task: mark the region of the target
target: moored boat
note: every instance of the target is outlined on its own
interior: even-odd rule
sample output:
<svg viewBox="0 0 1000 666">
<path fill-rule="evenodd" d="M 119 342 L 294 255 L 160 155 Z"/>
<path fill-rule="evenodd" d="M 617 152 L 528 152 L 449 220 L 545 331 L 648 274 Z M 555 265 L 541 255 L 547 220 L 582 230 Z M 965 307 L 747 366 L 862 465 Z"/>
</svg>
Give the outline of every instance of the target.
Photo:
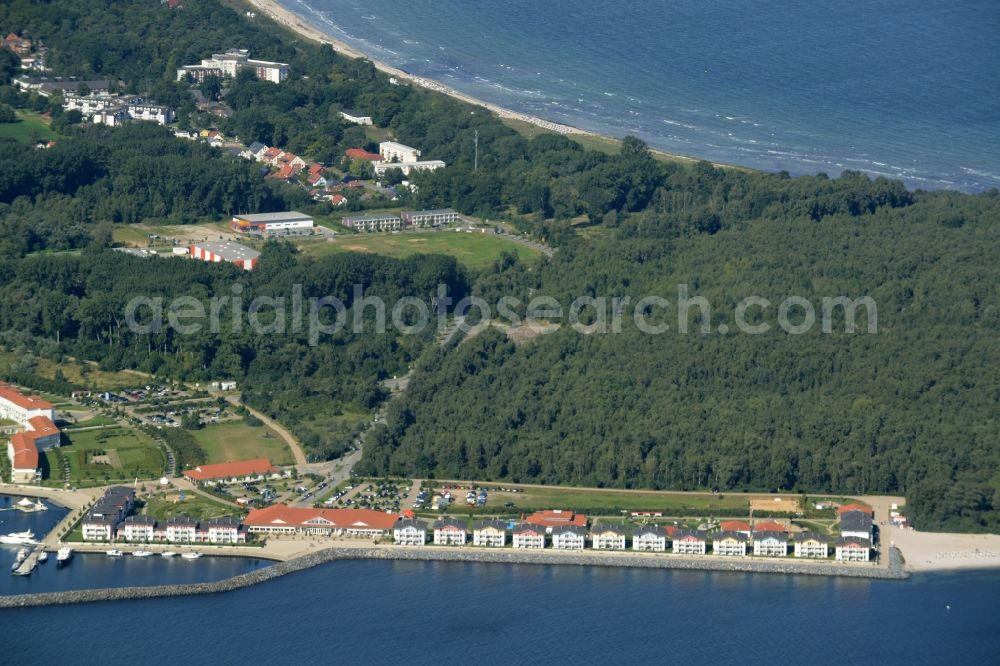
<svg viewBox="0 0 1000 666">
<path fill-rule="evenodd" d="M 38 543 L 34 538 L 34 534 L 30 529 L 22 532 L 13 532 L 6 535 L 0 536 L 0 544 L 13 545 L 33 545 Z"/>
<path fill-rule="evenodd" d="M 198 552 L 187 552 L 182 554 L 182 558 L 185 559 L 191 560 L 200 558 L 202 555 Z"/>
<path fill-rule="evenodd" d="M 67 546 L 62 546 L 57 552 L 57 564 L 62 565 L 68 564 L 73 555 L 73 551 L 71 547 Z"/>
<path fill-rule="evenodd" d="M 39 554 L 38 557 L 37 562 L 42 563 L 46 562 L 49 556 L 47 551 L 42 550 Z"/>
<path fill-rule="evenodd" d="M 125 554 L 120 550 L 116 549 L 113 549 L 106 551 L 106 555 L 110 557 L 121 557 Z"/>
<path fill-rule="evenodd" d="M 178 554 L 177 553 L 172 551 L 165 551 L 161 553 L 161 556 L 165 558 L 170 558 L 174 557 Z"/>
<path fill-rule="evenodd" d="M 151 551 L 142 550 L 138 550 L 132 553 L 133 557 L 148 557 L 154 555 Z"/>
</svg>

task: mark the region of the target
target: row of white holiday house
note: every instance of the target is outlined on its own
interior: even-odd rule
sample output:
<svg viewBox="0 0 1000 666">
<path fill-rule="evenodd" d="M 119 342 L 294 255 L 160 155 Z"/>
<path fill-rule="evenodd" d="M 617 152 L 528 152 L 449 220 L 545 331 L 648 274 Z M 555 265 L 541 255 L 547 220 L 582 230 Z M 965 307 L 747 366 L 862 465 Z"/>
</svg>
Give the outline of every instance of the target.
<svg viewBox="0 0 1000 666">
<path fill-rule="evenodd" d="M 131 488 L 116 486 L 107 490 L 105 494 L 87 513 L 81 524 L 83 540 L 88 541 L 109 542 L 113 540 L 132 542 L 151 543 L 155 542 L 224 544 L 245 543 L 247 533 L 237 518 L 223 517 L 202 522 L 190 517 L 180 515 L 161 522 L 150 516 L 140 515 L 129 515 L 135 504 L 135 492 Z"/>
<path fill-rule="evenodd" d="M 666 552 L 670 543 L 674 554 L 706 555 L 711 541 L 712 554 L 722 556 L 745 556 L 784 557 L 789 555 L 789 535 L 779 523 L 766 524 L 767 529 L 721 530 L 710 534 L 706 531 L 674 528 L 652 525 L 633 528 L 614 524 L 600 525 L 590 529 L 580 525 L 567 524 L 548 527 L 531 523 L 521 523 L 511 530 L 510 544 L 516 549 L 543 549 L 551 542 L 551 548 L 559 550 L 583 550 L 589 542 L 592 549 L 625 551 L 630 540 L 633 551 Z M 460 520 L 443 518 L 431 525 L 431 542 L 436 545 L 466 545 L 470 541 L 466 523 Z M 795 557 L 826 559 L 829 555 L 829 537 L 812 532 L 804 532 L 792 536 L 792 553 Z M 503 547 L 508 543 L 506 523 L 496 520 L 484 520 L 474 524 L 470 542 L 476 546 Z M 428 525 L 418 519 L 401 519 L 393 526 L 393 539 L 397 545 L 422 546 L 428 542 Z M 871 548 L 870 539 L 853 536 L 842 536 L 835 540 L 835 559 L 842 561 L 869 561 Z"/>
</svg>

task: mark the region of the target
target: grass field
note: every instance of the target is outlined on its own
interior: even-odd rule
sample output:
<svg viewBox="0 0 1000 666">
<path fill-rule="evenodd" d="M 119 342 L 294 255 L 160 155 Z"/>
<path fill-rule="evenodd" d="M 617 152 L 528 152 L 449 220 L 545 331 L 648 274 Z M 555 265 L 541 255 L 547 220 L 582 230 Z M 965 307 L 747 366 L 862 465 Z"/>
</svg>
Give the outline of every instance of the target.
<svg viewBox="0 0 1000 666">
<path fill-rule="evenodd" d="M 260 458 L 268 458 L 272 464 L 280 465 L 293 463 L 293 458 L 287 444 L 276 433 L 266 426 L 252 427 L 240 421 L 209 425 L 199 430 L 190 431 L 205 451 L 208 458 L 207 463 L 217 463 Z"/>
<path fill-rule="evenodd" d="M 504 252 L 515 252 L 528 263 L 541 255 L 540 251 L 492 234 L 456 232 L 452 231 L 438 231 L 392 234 L 374 234 L 342 236 L 333 241 L 304 241 L 299 246 L 308 254 L 320 256 L 349 251 L 381 254 L 396 257 L 404 257 L 415 254 L 443 254 L 453 256 L 461 263 L 470 268 L 481 268 L 489 265 Z"/>
<path fill-rule="evenodd" d="M 240 516 L 241 512 L 239 508 L 211 500 L 204 496 L 188 492 L 183 493 L 183 501 L 180 492 L 173 492 L 166 495 L 159 495 L 147 499 L 144 513 L 160 520 L 165 520 L 178 515 L 184 515 L 201 520 L 205 520 L 225 516 Z"/>
<path fill-rule="evenodd" d="M 50 379 L 54 378 L 56 371 L 60 370 L 67 381 L 77 386 L 101 390 L 115 390 L 123 387 L 144 385 L 149 380 L 139 374 L 125 371 L 109 372 L 99 370 L 97 366 L 86 363 L 69 361 L 65 363 L 60 363 L 39 357 L 34 357 L 34 363 L 33 372 L 38 376 Z M 0 368 L 9 368 L 22 359 L 23 354 L 16 352 L 0 352 Z M 57 398 L 55 403 L 66 399 Z"/>
<path fill-rule="evenodd" d="M 103 415 L 99 415 L 91 418 L 80 421 L 68 427 L 67 430 L 98 426 L 110 426 L 116 423 L 114 419 Z"/>
<path fill-rule="evenodd" d="M 162 452 L 150 438 L 140 432 L 119 427 L 99 430 L 64 433 L 64 441 L 60 451 L 70 464 L 72 482 L 80 486 L 99 485 L 117 482 L 131 482 L 137 477 L 141 479 L 152 479 L 161 477 L 165 467 L 165 461 Z M 45 452 L 49 462 L 50 475 L 61 478 L 61 471 L 55 461 L 55 456 Z M 104 453 L 109 463 L 95 462 L 94 456 Z M 56 481 L 60 478 L 49 478 Z"/>
<path fill-rule="evenodd" d="M 50 140 L 58 136 L 38 114 L 25 111 L 17 111 L 19 121 L 15 123 L 0 123 L 0 138 L 11 138 L 24 143 L 28 143 L 38 139 Z"/>
</svg>

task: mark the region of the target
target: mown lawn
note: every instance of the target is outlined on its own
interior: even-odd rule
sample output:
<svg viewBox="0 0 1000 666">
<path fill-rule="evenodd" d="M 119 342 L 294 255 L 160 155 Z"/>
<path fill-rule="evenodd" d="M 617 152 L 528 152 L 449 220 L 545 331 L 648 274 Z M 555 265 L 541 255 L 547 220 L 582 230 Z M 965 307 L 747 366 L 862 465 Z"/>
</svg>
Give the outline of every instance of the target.
<svg viewBox="0 0 1000 666">
<path fill-rule="evenodd" d="M 284 440 L 267 426 L 252 427 L 241 421 L 208 425 L 201 429 L 190 431 L 205 451 L 208 463 L 218 463 L 261 458 L 267 458 L 274 465 L 290 464 L 294 462 L 291 452 Z"/>
<path fill-rule="evenodd" d="M 65 432 L 60 452 L 69 462 L 72 482 L 81 486 L 131 482 L 137 477 L 141 479 L 155 479 L 161 476 L 165 468 L 164 454 L 149 437 L 135 430 L 118 427 L 80 432 Z M 58 480 L 62 476 L 55 457 L 46 453 L 50 463 L 50 474 Z M 107 454 L 110 463 L 95 462 L 94 455 Z"/>
<path fill-rule="evenodd" d="M 453 256 L 461 263 L 470 268 L 482 268 L 488 266 L 504 252 L 515 252 L 525 261 L 530 263 L 542 254 L 536 249 L 515 243 L 507 239 L 490 233 L 445 231 L 422 232 L 391 234 L 387 233 L 371 234 L 343 235 L 334 240 L 305 241 L 299 244 L 305 253 L 319 257 L 342 252 L 356 252 L 373 253 L 396 257 L 404 257 L 416 254 L 443 254 Z"/>
<path fill-rule="evenodd" d="M 239 508 L 218 502 L 194 493 L 174 491 L 168 494 L 147 498 L 144 513 L 154 517 L 159 520 L 165 520 L 178 515 L 184 515 L 201 520 L 205 520 L 225 516 L 241 516 L 242 512 Z"/>
<path fill-rule="evenodd" d="M 0 123 L 0 138 L 12 138 L 25 144 L 37 140 L 50 140 L 59 136 L 51 130 L 47 122 L 38 114 L 26 111 L 17 111 L 18 122 L 12 123 Z"/>
</svg>

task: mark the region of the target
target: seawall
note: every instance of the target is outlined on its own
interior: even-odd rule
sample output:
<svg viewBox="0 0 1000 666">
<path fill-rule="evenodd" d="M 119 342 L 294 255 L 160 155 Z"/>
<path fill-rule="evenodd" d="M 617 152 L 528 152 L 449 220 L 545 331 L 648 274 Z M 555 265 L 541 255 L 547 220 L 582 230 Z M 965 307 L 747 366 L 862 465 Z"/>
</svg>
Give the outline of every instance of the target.
<svg viewBox="0 0 1000 666">
<path fill-rule="evenodd" d="M 94 589 L 6 596 L 0 597 L 0 608 L 13 608 L 220 593 L 240 589 L 333 561 L 365 559 L 384 560 L 441 561 L 517 564 L 594 566 L 797 575 L 834 576 L 891 580 L 900 580 L 910 577 L 902 568 L 902 560 L 896 548 L 889 549 L 889 567 L 870 567 L 784 560 L 765 561 L 761 560 L 710 558 L 681 558 L 619 554 L 609 556 L 590 553 L 563 553 L 477 549 L 421 548 L 354 548 L 334 547 L 217 582 L 175 585 Z"/>
</svg>

